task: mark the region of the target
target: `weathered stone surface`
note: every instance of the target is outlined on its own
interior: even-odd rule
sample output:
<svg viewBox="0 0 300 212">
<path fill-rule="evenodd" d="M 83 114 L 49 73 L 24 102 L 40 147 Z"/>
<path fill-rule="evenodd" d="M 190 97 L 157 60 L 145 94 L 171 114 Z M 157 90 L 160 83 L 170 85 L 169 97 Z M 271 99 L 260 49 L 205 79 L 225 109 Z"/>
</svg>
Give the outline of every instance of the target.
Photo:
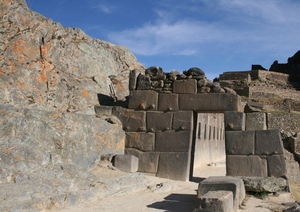
<svg viewBox="0 0 300 212">
<path fill-rule="evenodd" d="M 161 152 L 189 152 L 191 151 L 192 139 L 192 131 L 179 131 L 177 132 L 173 131 L 169 131 L 161 132 L 157 131 L 156 134 L 156 145 L 155 147 L 156 151 Z"/>
<path fill-rule="evenodd" d="M 129 105 L 128 107 L 129 109 L 142 110 L 157 110 L 158 104 L 158 93 L 154 91 L 150 90 L 141 91 L 141 90 L 130 91 L 129 101 Z"/>
<path fill-rule="evenodd" d="M 268 129 L 279 129 L 283 130 L 287 132 L 300 132 L 300 121 L 299 123 L 300 118 L 300 114 L 298 113 L 288 113 L 284 112 L 280 113 L 276 112 L 278 113 L 267 113 L 268 127 Z"/>
<path fill-rule="evenodd" d="M 9 103 L 17 107 L 28 108 L 32 108 L 62 112 L 78 112 L 92 114 L 94 113 L 94 105 L 99 104 L 97 94 L 101 93 L 109 96 L 112 92 L 110 87 L 113 89 L 118 100 L 122 100 L 129 94 L 128 87 L 128 81 L 129 71 L 134 69 L 143 70 L 142 65 L 138 63 L 135 57 L 127 48 L 118 46 L 89 37 L 81 30 L 77 28 L 64 28 L 58 23 L 46 18 L 41 15 L 30 10 L 24 1 L 16 0 L 12 1 L 1 1 L 0 6 L 1 10 L 0 19 L 1 30 L 0 37 L 1 42 L 0 46 L 1 58 L 0 62 L 1 72 L 0 84 L 1 86 L 0 94 L 1 104 Z M 108 76 L 115 76 L 112 81 Z"/>
<path fill-rule="evenodd" d="M 188 152 L 161 152 L 160 154 L 157 173 L 156 177 L 166 178 L 174 180 L 186 181 L 189 180 L 190 162 L 190 153 Z"/>
<path fill-rule="evenodd" d="M 41 210 L 54 207 L 51 203 L 57 203 L 56 208 L 79 205 L 81 201 L 89 202 L 95 199 L 99 193 L 100 196 L 107 195 L 103 189 L 104 181 L 100 179 L 102 175 L 94 178 L 88 170 L 96 169 L 102 154 L 124 154 L 125 135 L 120 124 L 111 124 L 101 118 L 97 118 L 91 115 L 63 113 L 33 109 L 18 109 L 7 104 L 5 105 L 0 105 L 0 159 L 0 188 L 5 198 L 0 197 L 0 210 L 16 208 L 16 210 L 29 211 L 35 209 Z M 112 192 L 112 186 L 107 185 L 108 191 Z"/>
<path fill-rule="evenodd" d="M 216 191 L 220 190 L 227 191 L 231 191 L 233 194 L 233 211 L 237 211 L 240 205 L 245 197 L 245 190 L 243 181 L 239 178 L 231 177 L 225 176 L 227 177 L 219 176 L 211 176 L 199 183 L 198 190 L 198 195 L 202 196 L 203 195 L 210 191 Z"/>
<path fill-rule="evenodd" d="M 241 131 L 245 130 L 245 113 L 241 112 L 233 111 L 225 111 L 224 114 L 225 129 L 228 131 Z"/>
<path fill-rule="evenodd" d="M 199 93 L 195 94 L 179 94 L 179 109 L 181 110 L 206 111 L 241 111 L 240 98 L 239 96 L 230 95 L 226 94 L 214 93 L 206 94 Z"/>
<path fill-rule="evenodd" d="M 283 154 L 283 145 L 280 134 L 279 130 L 257 130 L 256 133 L 256 145 L 255 154 L 262 155 L 281 154 Z"/>
<path fill-rule="evenodd" d="M 178 102 L 178 94 L 166 94 L 160 93 L 158 99 L 158 110 L 161 111 L 177 111 L 179 107 Z"/>
<path fill-rule="evenodd" d="M 254 155 L 255 153 L 255 131 L 227 131 L 226 134 L 226 154 L 233 155 Z"/>
<path fill-rule="evenodd" d="M 266 119 L 266 114 L 264 113 L 247 113 L 246 116 L 246 130 L 267 130 Z"/>
<path fill-rule="evenodd" d="M 139 160 L 136 156 L 127 154 L 126 155 L 122 154 L 122 155 L 119 154 L 114 157 L 113 165 L 117 168 L 122 171 L 129 172 L 136 172 L 138 169 Z"/>
<path fill-rule="evenodd" d="M 162 131 L 171 130 L 172 126 L 173 114 L 172 112 L 168 112 L 152 111 L 148 111 L 147 114 L 147 121 L 146 119 L 147 127 L 147 131 L 151 132 L 155 132 L 158 130 Z"/>
<path fill-rule="evenodd" d="M 226 160 L 226 174 L 229 176 L 249 176 L 266 177 L 268 176 L 267 163 L 267 161 L 265 157 L 260 157 L 255 155 L 251 156 L 231 155 L 227 155 Z"/>
<path fill-rule="evenodd" d="M 145 70 L 145 74 L 150 76 L 154 76 L 163 75 L 164 73 L 163 74 L 163 69 L 160 67 L 156 66 L 152 66 L 150 67 Z"/>
<path fill-rule="evenodd" d="M 287 176 L 290 181 L 299 182 L 300 180 L 300 174 L 299 163 L 295 161 L 290 161 L 286 160 L 285 163 L 286 161 L 287 172 Z"/>
<path fill-rule="evenodd" d="M 137 79 L 139 72 L 139 71 L 135 69 L 131 71 L 130 70 L 129 81 L 129 88 L 130 92 L 131 90 L 135 90 L 137 85 Z"/>
<path fill-rule="evenodd" d="M 110 179 L 106 181 L 103 177 L 109 170 L 102 171 L 95 176 L 91 172 L 99 168 L 100 157 L 104 154 L 123 154 L 125 135 L 119 122 L 112 124 L 102 118 L 96 118 L 94 106 L 99 104 L 101 95 L 110 96 L 117 100 L 123 100 L 128 94 L 128 81 L 129 71 L 134 69 L 143 70 L 142 66 L 127 48 L 118 46 L 96 39 L 91 38 L 78 28 L 64 28 L 59 24 L 28 9 L 25 0 L 13 0 L 9 1 L 0 1 L 0 110 L 0 197 L 0 211 L 30 211 L 55 210 L 90 202 L 107 195 L 115 193 L 128 186 L 135 187 L 142 178 L 136 177 L 133 185 L 132 180 L 126 179 L 127 186 L 122 180 Z M 105 112 L 107 117 L 114 118 Z"/>
<path fill-rule="evenodd" d="M 99 159 L 100 155 L 107 153 L 124 153 L 125 133 L 121 130 L 121 126 L 117 124 L 111 124 L 102 119 L 96 118 L 90 115 L 50 112 L 38 110 L 22 109 L 17 109 L 8 105 L 0 105 L 1 126 L 0 139 L 2 160 L 0 160 L 1 168 L 10 165 L 8 170 L 1 174 L 8 175 L 12 174 L 11 172 L 30 168 L 32 163 L 32 168 L 36 168 L 40 165 L 49 163 L 54 164 L 62 162 L 66 163 L 71 162 L 83 168 L 91 168 L 96 164 Z"/>
<path fill-rule="evenodd" d="M 188 70 L 183 72 L 183 74 L 185 74 L 187 76 L 201 76 L 205 75 L 204 71 L 197 67 L 193 67 Z"/>
<path fill-rule="evenodd" d="M 275 192 L 288 191 L 289 189 L 289 185 L 287 180 L 283 178 L 278 177 L 242 177 L 243 183 L 244 181 L 245 189 L 246 191 L 263 192 Z"/>
<path fill-rule="evenodd" d="M 185 130 L 192 131 L 194 126 L 193 125 L 193 112 L 191 111 L 176 111 L 178 112 L 174 112 L 173 121 L 173 125 L 172 129 L 177 131 L 181 130 Z"/>
<path fill-rule="evenodd" d="M 282 154 L 280 155 L 275 155 L 267 156 L 268 168 L 268 176 L 273 177 L 278 177 L 287 176 L 287 172 L 284 155 Z"/>
<path fill-rule="evenodd" d="M 173 93 L 182 94 L 193 94 L 197 93 L 197 81 L 194 79 L 187 79 L 185 80 L 177 80 L 173 82 Z"/>
<path fill-rule="evenodd" d="M 115 116 L 120 120 L 123 126 L 123 130 L 124 130 L 127 132 L 146 131 L 146 112 L 142 111 L 135 111 L 119 107 L 114 107 L 112 113 Z"/>
<path fill-rule="evenodd" d="M 99 105 L 94 107 L 95 109 L 95 111 L 96 115 L 100 116 L 105 115 L 112 115 L 112 111 L 113 107 L 111 106 L 103 106 Z"/>
<path fill-rule="evenodd" d="M 139 74 L 137 78 L 137 82 L 136 89 L 139 90 L 150 90 L 151 88 L 151 81 L 149 76 L 143 74 Z"/>
<path fill-rule="evenodd" d="M 292 152 L 297 160 L 299 160 L 300 158 L 300 141 L 299 137 L 289 137 L 289 147 L 291 148 Z"/>
<path fill-rule="evenodd" d="M 139 160 L 138 171 L 141 172 L 152 173 L 156 173 L 158 168 L 158 162 L 160 154 L 161 153 L 155 152 L 143 152 L 136 149 L 130 148 L 126 148 L 125 151 L 126 154 L 135 155 Z"/>
<path fill-rule="evenodd" d="M 136 132 L 126 132 L 126 136 L 125 145 L 126 148 L 134 148 L 144 152 L 150 151 L 154 151 L 155 149 L 155 135 L 154 133 Z"/>
<path fill-rule="evenodd" d="M 210 211 L 229 212 L 233 212 L 233 193 L 230 191 L 210 191 L 203 195 L 202 195 L 198 201 L 199 207 L 197 211 L 201 212 L 202 211 Z"/>
</svg>

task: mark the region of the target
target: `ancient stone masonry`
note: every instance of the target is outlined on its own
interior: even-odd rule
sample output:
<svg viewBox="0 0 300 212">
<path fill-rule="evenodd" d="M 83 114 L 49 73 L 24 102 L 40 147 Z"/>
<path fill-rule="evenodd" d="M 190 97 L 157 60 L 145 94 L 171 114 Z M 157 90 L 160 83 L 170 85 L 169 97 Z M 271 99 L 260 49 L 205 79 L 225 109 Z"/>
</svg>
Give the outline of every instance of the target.
<svg viewBox="0 0 300 212">
<path fill-rule="evenodd" d="M 223 122 L 224 116 L 216 114 L 226 111 L 237 111 L 241 110 L 239 96 L 227 92 L 217 83 L 213 83 L 206 79 L 204 72 L 197 68 L 192 68 L 182 74 L 174 71 L 166 74 L 158 67 L 151 67 L 145 70 L 145 74 L 138 74 L 134 71 L 131 72 L 129 85 L 131 89 L 129 97 L 129 103 L 128 108 L 114 107 L 110 107 L 111 113 L 120 119 L 126 134 L 125 152 L 139 158 L 139 164 L 138 171 L 152 173 L 159 177 L 168 178 L 176 180 L 188 180 L 191 174 L 190 170 L 194 162 L 196 166 L 202 163 L 208 163 L 220 160 L 225 159 L 225 150 Z M 209 155 L 206 161 L 201 160 L 205 151 L 213 153 L 212 148 L 208 150 L 208 145 L 204 146 L 198 141 L 195 141 L 196 131 L 195 123 L 202 123 L 202 127 L 198 127 L 197 131 L 200 137 L 205 135 L 207 144 L 214 142 L 216 147 L 220 147 L 220 154 L 217 153 Z M 104 106 L 96 107 L 96 111 L 106 111 Z M 198 112 L 209 113 L 196 116 Z M 203 121 L 194 121 L 198 118 Z"/>
<path fill-rule="evenodd" d="M 225 112 L 226 144 L 226 173 L 230 176 L 234 176 L 257 177 L 257 180 L 270 177 L 287 179 L 287 169 L 285 160 L 283 144 L 279 130 L 267 130 L 266 113 L 249 113 L 237 112 L 231 111 L 233 112 Z M 288 189 L 288 184 L 287 181 L 282 189 Z"/>
<path fill-rule="evenodd" d="M 300 104 L 299 100 L 300 96 L 299 91 L 298 92 L 300 86 L 299 83 L 290 81 L 290 76 L 287 74 L 263 70 L 250 70 L 252 71 L 230 72 L 226 72 L 220 75 L 218 79 L 221 86 L 228 87 L 232 89 L 239 95 L 245 97 L 244 99 L 246 99 L 249 107 L 251 108 L 246 110 L 251 111 L 278 112 L 278 111 L 287 112 L 300 112 Z"/>
</svg>

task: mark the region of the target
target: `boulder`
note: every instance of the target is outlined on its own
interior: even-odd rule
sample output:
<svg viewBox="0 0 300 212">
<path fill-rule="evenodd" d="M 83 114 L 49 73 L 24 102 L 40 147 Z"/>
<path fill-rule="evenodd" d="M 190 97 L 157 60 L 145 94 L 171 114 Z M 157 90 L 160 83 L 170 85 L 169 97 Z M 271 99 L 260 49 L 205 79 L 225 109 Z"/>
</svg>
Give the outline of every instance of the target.
<svg viewBox="0 0 300 212">
<path fill-rule="evenodd" d="M 0 93 L 1 104 L 8 103 L 17 107 L 28 108 L 32 108 L 62 112 L 77 112 L 90 114 L 94 113 L 93 106 L 99 104 L 98 95 L 96 94 L 115 95 L 118 100 L 122 100 L 129 95 L 128 85 L 129 71 L 136 69 L 142 72 L 144 68 L 137 61 L 135 57 L 127 48 L 119 46 L 97 39 L 93 39 L 77 28 L 62 27 L 62 25 L 51 20 L 29 9 L 24 0 L 0 1 L 0 23 L 1 27 L 0 40 L 1 40 L 0 47 L 1 56 L 0 63 L 0 84 L 1 88 Z M 110 79 L 109 76 L 115 76 Z"/>
<path fill-rule="evenodd" d="M 244 181 L 245 189 L 246 191 L 261 192 L 276 192 L 289 191 L 289 187 L 288 180 L 285 179 L 280 177 L 277 178 L 273 177 L 242 177 L 243 183 Z"/>
<path fill-rule="evenodd" d="M 196 67 L 193 67 L 187 70 L 182 73 L 188 76 L 201 76 L 205 75 L 204 70 L 203 72 L 200 68 Z"/>
</svg>

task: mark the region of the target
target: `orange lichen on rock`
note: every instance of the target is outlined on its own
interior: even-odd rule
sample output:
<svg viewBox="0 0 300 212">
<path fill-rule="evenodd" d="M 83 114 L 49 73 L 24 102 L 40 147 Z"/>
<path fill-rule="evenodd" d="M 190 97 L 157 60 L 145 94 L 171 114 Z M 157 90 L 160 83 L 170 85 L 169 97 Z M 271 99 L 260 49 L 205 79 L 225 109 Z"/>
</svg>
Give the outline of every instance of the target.
<svg viewBox="0 0 300 212">
<path fill-rule="evenodd" d="M 89 98 L 89 94 L 87 90 L 83 89 L 82 92 L 83 95 L 87 98 Z"/>
<path fill-rule="evenodd" d="M 45 44 L 45 45 L 41 47 L 41 53 L 43 57 L 47 57 L 46 56 L 48 52 L 51 48 L 51 45 L 49 44 Z"/>
</svg>

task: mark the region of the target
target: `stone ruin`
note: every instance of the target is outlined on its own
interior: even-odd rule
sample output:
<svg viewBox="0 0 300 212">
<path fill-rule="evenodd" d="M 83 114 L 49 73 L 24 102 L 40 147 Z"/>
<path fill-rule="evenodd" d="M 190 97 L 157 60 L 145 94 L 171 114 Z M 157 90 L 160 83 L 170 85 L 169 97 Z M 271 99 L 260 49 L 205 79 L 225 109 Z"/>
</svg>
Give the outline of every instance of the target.
<svg viewBox="0 0 300 212">
<path fill-rule="evenodd" d="M 249 77 L 249 73 L 255 73 L 259 76 L 269 74 L 258 70 L 254 71 L 228 74 L 220 77 L 220 83 L 207 80 L 203 72 L 197 68 L 192 68 L 182 74 L 173 71 L 168 74 L 163 73 L 162 69 L 158 67 L 152 67 L 144 72 L 146 74 L 137 74 L 134 70 L 130 74 L 130 92 L 128 108 L 109 106 L 99 106 L 95 108 L 97 115 L 110 114 L 115 116 L 121 121 L 123 129 L 126 133 L 125 154 L 138 158 L 137 171 L 155 174 L 158 177 L 187 181 L 193 177 L 193 168 L 226 160 L 226 176 L 231 176 L 235 179 L 233 184 L 238 183 L 241 177 L 247 191 L 256 190 L 272 192 L 281 191 L 289 191 L 288 177 L 292 177 L 299 181 L 299 168 L 295 167 L 294 172 L 288 170 L 291 166 L 287 167 L 283 143 L 279 129 L 273 129 L 268 121 L 270 113 L 253 111 L 244 111 L 245 103 L 241 102 L 241 97 L 234 92 L 230 85 L 221 87 L 229 74 L 232 81 L 241 75 Z M 221 188 L 216 190 L 223 190 L 222 186 L 231 184 L 231 178 L 208 178 L 214 184 L 213 189 L 221 183 Z M 267 187 L 253 188 L 253 184 L 260 185 L 268 184 L 267 181 L 276 186 L 271 188 Z M 197 194 L 205 195 L 209 190 L 202 191 L 201 182 Z M 241 202 L 233 204 L 235 212 Z M 239 198 L 234 196 L 233 201 Z M 207 198 L 211 198 L 210 192 Z M 219 193 L 214 194 L 217 198 Z M 278 80 L 285 80 L 279 77 Z M 293 165 L 297 164 L 295 160 Z"/>
</svg>

